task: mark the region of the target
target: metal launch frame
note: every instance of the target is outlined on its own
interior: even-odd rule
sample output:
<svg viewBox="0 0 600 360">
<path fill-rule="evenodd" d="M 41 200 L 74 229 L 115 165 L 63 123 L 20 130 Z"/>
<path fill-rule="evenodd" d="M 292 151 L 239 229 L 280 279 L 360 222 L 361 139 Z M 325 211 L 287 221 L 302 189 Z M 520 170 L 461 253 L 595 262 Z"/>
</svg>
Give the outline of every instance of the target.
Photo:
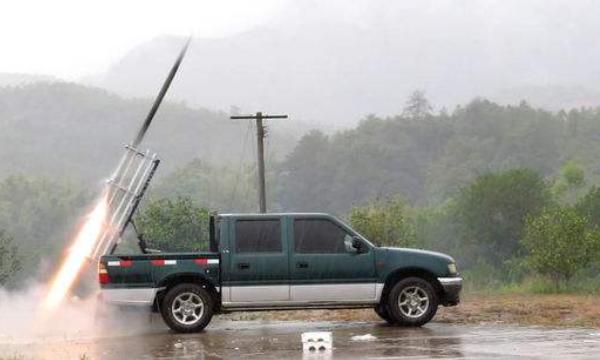
<svg viewBox="0 0 600 360">
<path fill-rule="evenodd" d="M 126 151 L 113 175 L 107 183 L 107 189 L 105 193 L 106 204 L 108 209 L 105 229 L 99 238 L 90 256 L 94 260 L 99 260 L 101 256 L 114 252 L 121 240 L 128 225 L 133 222 L 132 218 L 160 162 L 156 154 L 149 151 L 142 152 L 128 145 Z M 146 253 L 144 240 L 140 236 L 139 243 L 141 251 Z"/>
</svg>

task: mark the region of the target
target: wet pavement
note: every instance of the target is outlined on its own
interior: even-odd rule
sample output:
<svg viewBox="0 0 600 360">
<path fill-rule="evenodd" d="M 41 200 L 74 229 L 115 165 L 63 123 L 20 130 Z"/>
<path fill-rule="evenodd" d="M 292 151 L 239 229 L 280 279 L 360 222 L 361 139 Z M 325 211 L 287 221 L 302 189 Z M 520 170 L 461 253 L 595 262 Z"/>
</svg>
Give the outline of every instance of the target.
<svg viewBox="0 0 600 360">
<path fill-rule="evenodd" d="M 110 327 L 103 329 L 102 335 L 81 334 L 77 337 L 44 339 L 0 339 L 0 359 L 17 355 L 22 358 L 47 359 L 233 359 L 239 358 L 250 359 L 421 359 L 433 358 L 458 359 L 518 358 L 523 359 L 600 359 L 600 329 L 555 329 L 551 328 L 486 325 L 479 326 L 432 323 L 417 329 L 391 327 L 379 322 L 295 322 L 229 321 L 216 318 L 204 332 L 196 334 L 177 334 L 169 331 L 158 321 L 154 320 L 136 334 L 128 335 L 120 331 L 111 332 Z M 333 351 L 302 353 L 301 333 L 310 331 L 331 331 L 333 335 Z M 351 340 L 354 336 L 372 334 L 369 341 Z"/>
</svg>

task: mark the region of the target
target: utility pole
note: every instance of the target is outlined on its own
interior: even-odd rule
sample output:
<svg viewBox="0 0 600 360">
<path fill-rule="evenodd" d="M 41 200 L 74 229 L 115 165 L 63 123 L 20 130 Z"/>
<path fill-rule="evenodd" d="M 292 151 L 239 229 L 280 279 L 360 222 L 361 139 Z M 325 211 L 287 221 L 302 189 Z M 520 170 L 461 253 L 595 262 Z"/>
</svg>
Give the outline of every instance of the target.
<svg viewBox="0 0 600 360">
<path fill-rule="evenodd" d="M 265 176 L 264 149 L 265 127 L 263 124 L 263 120 L 268 119 L 287 119 L 288 115 L 269 115 L 258 112 L 254 115 L 231 116 L 230 119 L 245 119 L 256 120 L 257 136 L 257 154 L 258 176 L 259 209 L 260 213 L 266 213 L 266 197 Z"/>
</svg>

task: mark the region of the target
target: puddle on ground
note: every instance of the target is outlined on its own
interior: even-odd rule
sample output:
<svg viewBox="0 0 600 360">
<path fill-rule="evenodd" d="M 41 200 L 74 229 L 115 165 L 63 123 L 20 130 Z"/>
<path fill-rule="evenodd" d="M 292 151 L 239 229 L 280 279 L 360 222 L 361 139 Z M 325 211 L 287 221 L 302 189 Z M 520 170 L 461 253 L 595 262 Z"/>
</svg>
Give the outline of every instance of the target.
<svg viewBox="0 0 600 360">
<path fill-rule="evenodd" d="M 5 357 L 16 355 L 36 359 L 122 359 L 126 358 L 145 359 L 220 359 L 238 358 L 259 359 L 364 359 L 409 358 L 413 359 L 440 358 L 473 358 L 512 357 L 516 356 L 537 357 L 597 359 L 600 354 L 600 344 L 597 331 L 586 329 L 555 329 L 536 327 L 498 326 L 491 325 L 477 326 L 431 323 L 421 328 L 400 328 L 377 322 L 304 322 L 234 321 L 214 319 L 204 332 L 195 334 L 176 334 L 167 329 L 157 317 L 145 317 L 145 326 L 139 327 L 139 319 L 135 331 L 128 333 L 126 324 L 106 324 L 92 333 L 83 333 L 76 337 L 61 338 L 60 334 L 47 338 L 0 338 L 0 354 Z M 334 349 L 330 351 L 302 353 L 301 333 L 309 331 L 332 331 Z M 356 341 L 351 339 L 371 334 L 370 341 Z"/>
</svg>

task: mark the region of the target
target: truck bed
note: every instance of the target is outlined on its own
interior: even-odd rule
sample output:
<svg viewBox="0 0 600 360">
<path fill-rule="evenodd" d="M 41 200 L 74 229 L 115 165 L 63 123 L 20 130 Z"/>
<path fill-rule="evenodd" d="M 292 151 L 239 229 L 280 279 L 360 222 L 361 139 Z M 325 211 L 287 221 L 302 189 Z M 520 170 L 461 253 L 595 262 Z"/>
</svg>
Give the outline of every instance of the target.
<svg viewBox="0 0 600 360">
<path fill-rule="evenodd" d="M 219 289 L 220 279 L 220 257 L 218 252 L 201 252 L 193 253 L 167 253 L 128 255 L 106 255 L 101 257 L 99 267 L 99 280 L 104 300 L 112 303 L 126 305 L 151 305 L 157 293 L 167 287 L 172 280 L 186 276 L 192 279 L 202 279 Z"/>
</svg>

